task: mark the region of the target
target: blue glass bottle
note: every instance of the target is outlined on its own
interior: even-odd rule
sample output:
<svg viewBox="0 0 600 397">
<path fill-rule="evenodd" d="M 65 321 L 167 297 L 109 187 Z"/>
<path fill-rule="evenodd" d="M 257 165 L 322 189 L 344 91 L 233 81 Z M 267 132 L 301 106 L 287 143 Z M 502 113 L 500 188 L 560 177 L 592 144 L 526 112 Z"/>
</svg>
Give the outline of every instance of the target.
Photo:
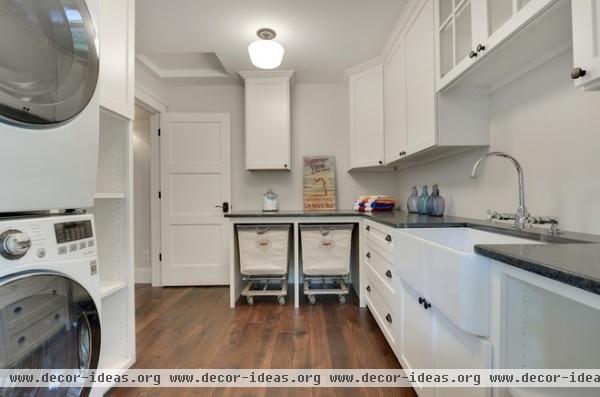
<svg viewBox="0 0 600 397">
<path fill-rule="evenodd" d="M 418 209 L 418 213 L 422 215 L 427 215 L 427 202 L 429 198 L 429 195 L 427 189 L 427 185 L 423 185 L 422 192 L 420 197 L 419 198 L 417 208 Z"/>
<path fill-rule="evenodd" d="M 436 216 L 440 217 L 443 216 L 445 209 L 445 203 L 444 198 L 440 196 L 439 191 L 438 185 L 435 183 L 432 187 L 432 193 L 428 200 L 427 209 L 428 215 L 432 216 Z"/>
</svg>

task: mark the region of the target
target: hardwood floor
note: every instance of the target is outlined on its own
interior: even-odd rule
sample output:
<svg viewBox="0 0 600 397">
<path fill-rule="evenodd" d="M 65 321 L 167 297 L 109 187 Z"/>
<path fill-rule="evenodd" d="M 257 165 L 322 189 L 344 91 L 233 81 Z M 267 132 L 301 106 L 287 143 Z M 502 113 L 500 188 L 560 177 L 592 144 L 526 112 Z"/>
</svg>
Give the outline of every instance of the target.
<svg viewBox="0 0 600 397">
<path fill-rule="evenodd" d="M 137 357 L 135 368 L 400 368 L 399 364 L 372 316 L 367 309 L 359 309 L 354 296 L 347 305 L 340 305 L 334 297 L 321 297 L 315 306 L 305 305 L 296 311 L 290 301 L 284 306 L 279 306 L 274 299 L 258 300 L 255 306 L 241 305 L 233 310 L 229 308 L 229 289 L 220 287 L 196 288 L 155 288 L 139 284 L 136 289 Z M 209 389 L 132 389 L 116 388 L 111 391 L 110 396 L 272 396 L 392 396 L 415 397 L 414 390 L 407 388 L 380 388 L 360 389 L 356 388 L 252 389 L 221 388 Z"/>
</svg>

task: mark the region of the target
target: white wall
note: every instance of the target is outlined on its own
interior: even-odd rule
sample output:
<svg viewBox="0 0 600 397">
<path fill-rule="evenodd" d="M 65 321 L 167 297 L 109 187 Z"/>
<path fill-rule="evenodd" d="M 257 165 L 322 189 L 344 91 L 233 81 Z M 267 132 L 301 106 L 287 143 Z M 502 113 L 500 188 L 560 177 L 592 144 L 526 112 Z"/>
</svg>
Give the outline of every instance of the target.
<svg viewBox="0 0 600 397">
<path fill-rule="evenodd" d="M 134 155 L 134 222 L 135 250 L 134 254 L 135 268 L 135 283 L 150 283 L 151 276 L 150 265 L 151 242 L 150 225 L 150 201 L 151 197 L 150 184 L 150 137 L 149 133 L 150 127 L 150 114 L 136 105 L 134 125 L 133 145 Z"/>
<path fill-rule="evenodd" d="M 208 86 L 178 86 L 168 88 L 165 97 L 171 112 L 231 112 L 232 170 L 232 204 L 234 210 L 261 209 L 261 197 L 270 185 L 280 196 L 280 209 L 299 209 L 303 208 L 302 183 L 302 155 L 335 155 L 337 164 L 338 208 L 349 209 L 357 195 L 368 193 L 394 194 L 399 191 L 397 179 L 393 173 L 347 173 L 349 161 L 348 108 L 348 98 L 346 90 L 342 85 L 332 84 L 300 84 L 292 87 L 292 171 L 257 171 L 249 172 L 244 169 L 244 90 L 242 86 L 234 85 Z"/>
<path fill-rule="evenodd" d="M 524 169 L 525 181 L 526 203 L 532 215 L 557 215 L 560 219 L 561 228 L 567 230 L 600 234 L 600 98 L 600 92 L 583 92 L 573 87 L 569 74 L 572 67 L 572 55 L 569 51 L 504 87 L 493 94 L 491 107 L 490 150 L 498 150 L 510 153 L 520 161 Z M 507 160 L 492 158 L 486 164 L 479 179 L 474 180 L 469 177 L 472 166 L 479 156 L 486 153 L 486 149 L 404 170 L 399 173 L 400 197 L 404 206 L 412 185 L 439 183 L 442 196 L 446 199 L 448 214 L 484 219 L 486 209 L 490 208 L 498 211 L 513 212 L 517 209 L 517 181 L 514 167 Z"/>
</svg>

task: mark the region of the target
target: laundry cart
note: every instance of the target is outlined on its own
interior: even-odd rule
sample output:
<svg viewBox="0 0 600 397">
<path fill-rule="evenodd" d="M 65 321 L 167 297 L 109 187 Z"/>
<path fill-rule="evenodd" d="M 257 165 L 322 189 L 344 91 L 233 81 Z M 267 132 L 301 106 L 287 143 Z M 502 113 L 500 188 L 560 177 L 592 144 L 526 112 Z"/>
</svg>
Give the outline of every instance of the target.
<svg viewBox="0 0 600 397">
<path fill-rule="evenodd" d="M 333 294 L 338 295 L 340 303 L 344 304 L 349 290 L 347 284 L 350 268 L 350 261 L 353 225 L 349 224 L 307 225 L 300 225 L 302 253 L 302 261 L 304 280 L 304 293 L 313 305 L 316 301 L 316 295 Z"/>
<path fill-rule="evenodd" d="M 288 261 L 290 225 L 283 224 L 279 225 L 269 224 L 271 225 L 237 225 L 237 230 L 240 260 L 240 270 L 245 284 L 242 290 L 242 296 L 245 296 L 249 305 L 253 305 L 255 296 L 277 296 L 280 305 L 284 305 L 288 287 Z"/>
</svg>

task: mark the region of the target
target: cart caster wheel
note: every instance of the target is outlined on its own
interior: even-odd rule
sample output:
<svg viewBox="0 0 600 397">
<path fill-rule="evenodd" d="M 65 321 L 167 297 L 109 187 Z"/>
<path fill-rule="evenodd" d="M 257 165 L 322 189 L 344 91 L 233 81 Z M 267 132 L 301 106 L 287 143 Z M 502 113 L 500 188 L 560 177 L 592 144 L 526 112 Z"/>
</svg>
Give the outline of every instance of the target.
<svg viewBox="0 0 600 397">
<path fill-rule="evenodd" d="M 344 295 L 339 295 L 339 300 L 340 304 L 345 304 L 346 302 L 346 296 Z"/>
<path fill-rule="evenodd" d="M 251 306 L 254 304 L 254 300 L 253 297 L 247 297 L 247 303 L 250 307 Z"/>
<path fill-rule="evenodd" d="M 310 304 L 313 305 L 316 303 L 316 297 L 313 295 L 308 295 L 308 299 Z"/>
<path fill-rule="evenodd" d="M 279 305 L 284 306 L 285 304 L 285 297 L 281 296 L 279 298 L 278 296 L 278 301 Z"/>
</svg>

